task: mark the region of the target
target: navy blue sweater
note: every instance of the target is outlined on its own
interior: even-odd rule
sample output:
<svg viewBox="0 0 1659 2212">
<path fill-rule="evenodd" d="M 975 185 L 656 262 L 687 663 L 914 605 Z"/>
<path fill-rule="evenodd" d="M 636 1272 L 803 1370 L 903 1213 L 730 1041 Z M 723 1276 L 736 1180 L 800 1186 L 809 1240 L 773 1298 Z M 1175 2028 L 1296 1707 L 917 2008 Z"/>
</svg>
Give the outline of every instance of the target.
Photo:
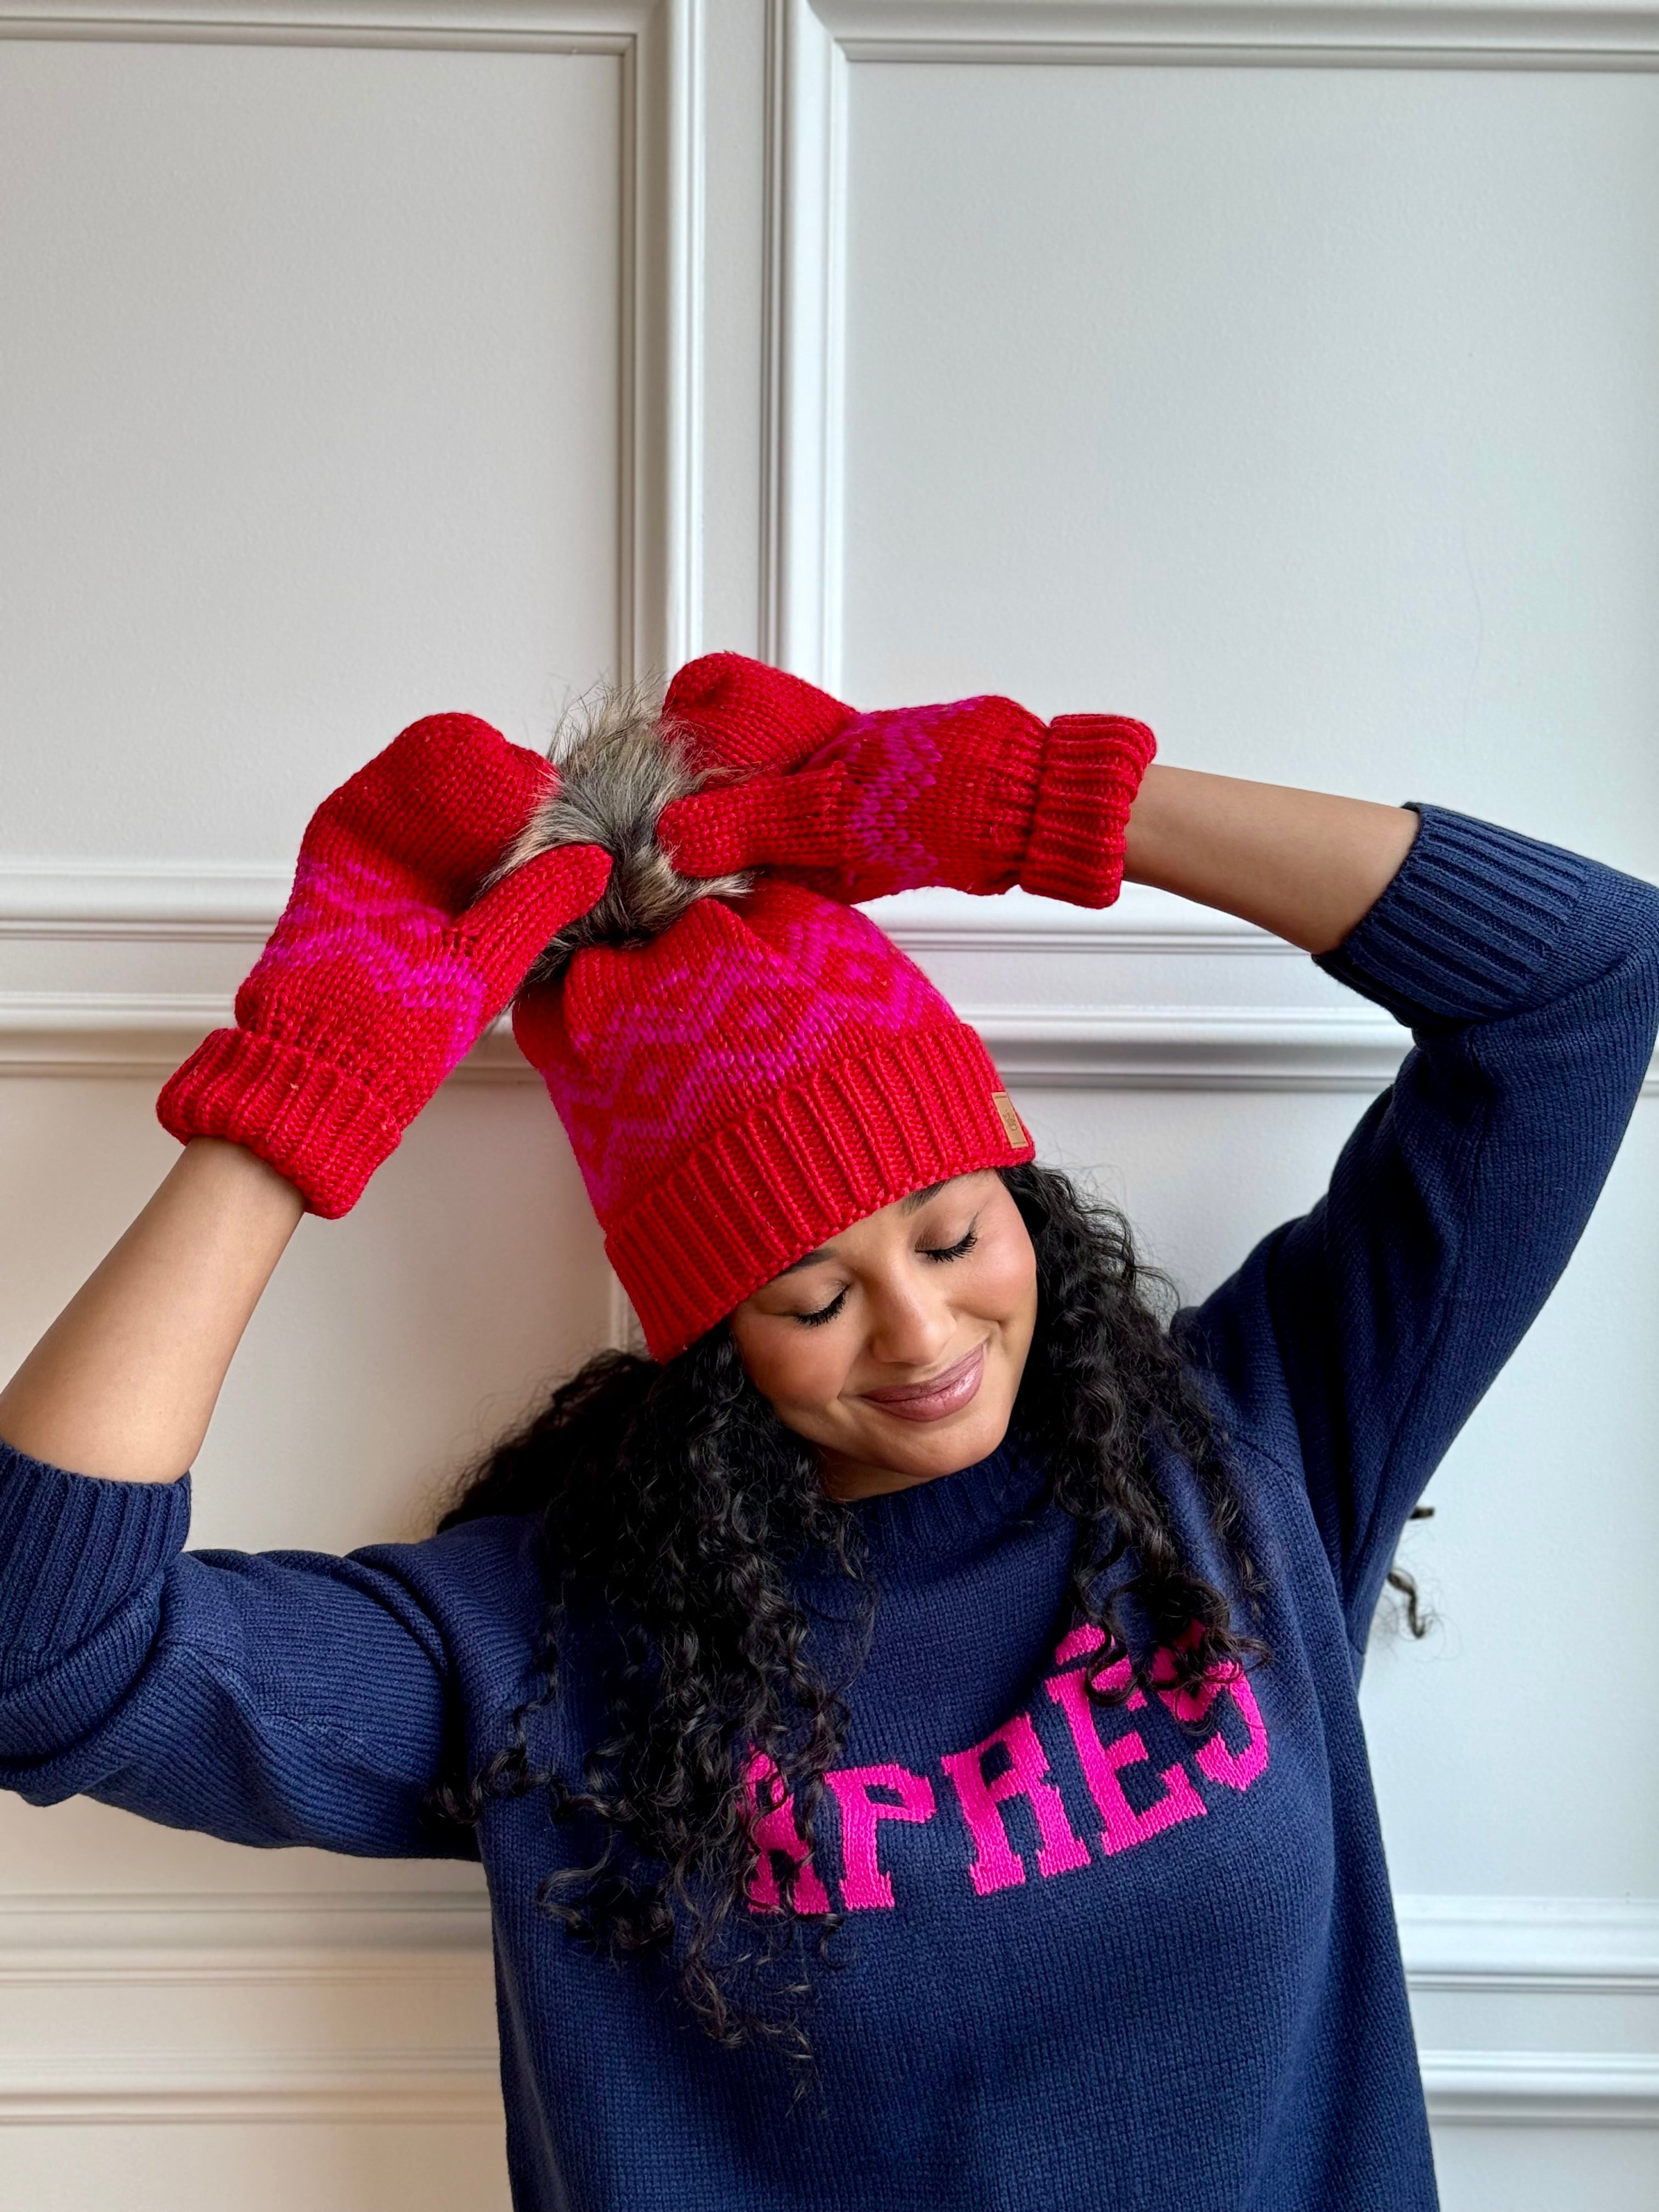
<svg viewBox="0 0 1659 2212">
<path fill-rule="evenodd" d="M 348 1556 L 185 1552 L 189 1486 L 122 1486 L 0 1451 L 0 1781 L 41 1805 L 78 1793 L 251 1845 L 313 1844 L 359 1854 L 481 1856 L 492 1897 L 510 2169 L 520 2212 L 1036 2211 L 1109 2205 L 1118 2212 L 1424 2212 L 1437 2203 L 1429 2134 L 1357 1691 L 1370 1620 L 1410 1506 L 1559 1279 L 1616 1154 L 1659 1030 L 1659 895 L 1633 877 L 1449 810 L 1430 807 L 1396 879 L 1322 968 L 1409 1026 L 1414 1042 L 1393 1085 L 1363 1113 L 1317 1205 L 1264 1237 L 1234 1274 L 1173 1328 L 1233 1433 L 1249 1548 L 1270 1577 L 1272 1664 L 1206 1692 L 1209 1733 L 1182 1732 L 1158 1697 L 1091 1711 L 1076 1691 L 1083 1641 L 1060 1635 L 1072 1525 L 1013 1450 L 906 1493 L 862 1503 L 883 1598 L 810 1877 L 848 1912 L 811 2017 L 823 2094 L 788 2113 L 775 2057 L 717 2050 L 666 2005 L 657 1969 L 597 1961 L 534 1910 L 537 1881 L 575 1848 L 537 1796 L 495 1807 L 477 1834 L 434 1826 L 421 1808 L 434 1778 L 500 1742 L 503 1712 L 529 1689 L 541 1595 L 530 1522 L 502 1516 Z M 592 1717 L 597 1651 L 578 1634 L 566 1646 L 568 1691 L 541 1719 L 534 1752 L 574 1772 Z M 1231 1587 L 1189 1468 L 1165 1454 L 1159 1466 L 1182 1538 L 1201 1572 Z"/>
</svg>

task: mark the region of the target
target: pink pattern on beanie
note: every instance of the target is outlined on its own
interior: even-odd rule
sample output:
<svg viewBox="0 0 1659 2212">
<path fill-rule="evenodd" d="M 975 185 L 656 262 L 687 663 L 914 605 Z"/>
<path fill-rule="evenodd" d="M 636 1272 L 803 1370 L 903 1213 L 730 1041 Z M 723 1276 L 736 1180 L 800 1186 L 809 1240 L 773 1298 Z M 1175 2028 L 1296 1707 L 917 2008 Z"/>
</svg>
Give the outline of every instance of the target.
<svg viewBox="0 0 1659 2212">
<path fill-rule="evenodd" d="M 660 862 L 694 901 L 662 927 L 659 876 L 640 909 L 651 941 L 573 945 L 560 984 L 532 986 L 516 1004 L 514 1029 L 564 1121 L 615 1267 L 658 1358 L 673 1356 L 790 1263 L 864 1217 L 927 1184 L 1031 1158 L 1033 1146 L 981 1040 L 855 902 L 924 884 L 994 894 L 1013 887 L 1103 907 L 1119 895 L 1129 808 L 1156 744 L 1147 726 L 1120 716 L 1070 715 L 1046 723 L 1017 702 L 996 695 L 862 714 L 796 676 L 737 653 L 693 659 L 675 675 L 647 742 L 676 750 L 679 787 L 664 790 L 654 814 L 631 813 L 617 845 L 632 867 Z M 732 887 L 763 870 L 745 895 Z"/>
<path fill-rule="evenodd" d="M 1033 1150 L 983 1044 L 924 975 L 867 916 L 787 879 L 765 878 L 741 901 L 702 900 L 642 947 L 593 946 L 577 952 L 561 985 L 526 994 L 514 1008 L 514 1030 L 566 1126 L 615 1268 L 631 1297 L 654 1357 L 671 1358 L 801 1255 L 887 1203 L 955 1175 L 1030 1158 Z"/>
</svg>

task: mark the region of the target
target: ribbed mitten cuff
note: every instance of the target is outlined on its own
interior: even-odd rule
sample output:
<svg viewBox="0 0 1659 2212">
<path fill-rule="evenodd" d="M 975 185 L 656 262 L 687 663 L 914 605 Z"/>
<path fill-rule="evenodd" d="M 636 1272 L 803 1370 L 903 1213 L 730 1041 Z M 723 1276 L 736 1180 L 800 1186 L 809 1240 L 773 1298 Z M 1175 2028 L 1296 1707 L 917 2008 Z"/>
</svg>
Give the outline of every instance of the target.
<svg viewBox="0 0 1659 2212">
<path fill-rule="evenodd" d="M 1079 714 L 1057 717 L 1050 723 L 1030 838 L 1018 878 L 1026 891 L 1097 908 L 1115 902 L 1121 892 L 1128 818 L 1145 772 L 1156 753 L 1156 739 L 1147 726 L 1125 717 Z"/>
<path fill-rule="evenodd" d="M 1338 947 L 1314 957 L 1316 965 L 1410 1026 L 1428 1018 L 1462 1022 L 1493 1017 L 1528 1005 L 1595 866 L 1582 855 L 1450 809 L 1406 801 L 1422 823 L 1401 866 L 1379 897 Z"/>
<path fill-rule="evenodd" d="M 382 1101 L 355 1076 L 303 1048 L 248 1030 L 215 1030 L 167 1081 L 157 1099 L 157 1118 L 181 1142 L 198 1135 L 227 1138 L 255 1152 L 302 1191 L 310 1211 L 325 1218 L 339 1218 L 355 1204 L 371 1175 L 399 1141 L 403 1129 Z"/>
<path fill-rule="evenodd" d="M 79 1474 L 42 1462 L 0 1442 L 0 1666 L 28 1674 L 32 1662 L 68 1650 L 84 1641 L 181 1550 L 187 1534 L 190 1513 L 190 1477 L 167 1483 L 131 1483 Z"/>
</svg>

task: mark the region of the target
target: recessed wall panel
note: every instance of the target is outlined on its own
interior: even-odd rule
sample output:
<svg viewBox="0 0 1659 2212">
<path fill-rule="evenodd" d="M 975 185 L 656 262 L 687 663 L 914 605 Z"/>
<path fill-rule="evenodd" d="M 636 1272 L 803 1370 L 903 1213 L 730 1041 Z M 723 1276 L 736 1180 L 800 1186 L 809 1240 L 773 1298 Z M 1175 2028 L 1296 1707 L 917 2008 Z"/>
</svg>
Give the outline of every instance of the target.
<svg viewBox="0 0 1659 2212">
<path fill-rule="evenodd" d="M 861 705 L 1000 689 L 1047 712 L 1097 707 L 1140 714 L 1173 763 L 1397 800 L 1421 796 L 1495 815 L 1645 873 L 1659 871 L 1659 76 L 1525 70 L 856 63 L 848 70 L 844 690 Z"/>
<path fill-rule="evenodd" d="M 312 806 L 409 720 L 433 709 L 469 708 L 539 746 L 566 699 L 615 664 L 617 629 L 622 62 L 612 55 L 72 42 L 7 43 L 0 58 L 0 733 L 6 792 L 0 852 L 34 856 L 289 860 Z"/>
</svg>

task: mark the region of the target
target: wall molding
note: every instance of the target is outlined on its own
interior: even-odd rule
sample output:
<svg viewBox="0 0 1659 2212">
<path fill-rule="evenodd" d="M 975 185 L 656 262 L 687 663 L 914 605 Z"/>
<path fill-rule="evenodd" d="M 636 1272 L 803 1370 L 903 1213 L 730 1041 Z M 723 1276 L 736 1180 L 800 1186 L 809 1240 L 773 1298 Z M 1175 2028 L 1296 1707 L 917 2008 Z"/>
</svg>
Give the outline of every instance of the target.
<svg viewBox="0 0 1659 2212">
<path fill-rule="evenodd" d="M 760 635 L 763 655 L 838 696 L 843 684 L 847 141 L 851 68 L 898 63 L 1006 64 L 1641 70 L 1659 70 L 1659 0 L 1610 8 L 1586 0 L 1486 4 L 1476 0 L 770 0 L 767 108 L 767 299 Z"/>
<path fill-rule="evenodd" d="M 0 941 L 262 942 L 281 913 L 292 883 L 292 866 L 203 860 L 46 860 L 0 857 Z M 1016 891 L 986 898 L 941 889 L 870 901 L 866 910 L 908 949 L 1209 951 L 1263 951 L 1304 958 L 1297 948 L 1250 923 L 1140 884 L 1127 884 L 1114 907 L 1097 912 Z"/>
<path fill-rule="evenodd" d="M 629 680 L 664 675 L 699 648 L 701 640 L 703 437 L 704 0 L 0 0 L 0 40 L 337 46 L 617 56 L 623 76 L 623 192 L 617 258 L 620 290 L 617 633 L 615 647 L 618 674 Z"/>
<path fill-rule="evenodd" d="M 477 2124 L 499 2118 L 496 2051 L 455 2034 L 453 1997 L 487 1998 L 490 1975 L 488 1900 L 479 1887 L 189 1895 L 97 1892 L 0 1895 L 0 1987 L 13 2014 L 32 1988 L 138 1994 L 170 1992 L 204 2008 L 217 1992 L 280 1988 L 317 1994 L 316 2017 L 346 1990 L 358 2037 L 343 2047 L 243 2046 L 234 2061 L 196 2047 L 100 2048 L 82 2038 L 60 2051 L 35 2040 L 0 2057 L 0 2126 L 240 2121 Z M 1491 2002 L 1513 2036 L 1516 1999 L 1528 2000 L 1542 2035 L 1528 2048 L 1419 2046 L 1431 2118 L 1440 2125 L 1659 2127 L 1659 2057 L 1649 2048 L 1584 2050 L 1547 2040 L 1571 2019 L 1548 2008 L 1587 1993 L 1650 2002 L 1659 1996 L 1659 1899 L 1405 1896 L 1395 1904 L 1413 1998 L 1446 1990 Z M 421 2045 L 362 2039 L 362 2020 L 412 2020 L 421 2002 L 436 2039 Z"/>
<path fill-rule="evenodd" d="M 224 2124 L 389 2124 L 401 2126 L 500 2124 L 501 2103 L 497 2051 L 483 2047 L 433 2055 L 382 2050 L 343 2066 L 331 2052 L 253 2054 L 253 2063 L 229 2068 L 210 2054 L 180 2052 L 162 2066 L 137 2069 L 123 2057 L 88 2056 L 31 2072 L 0 2068 L 0 2126 Z M 1659 2059 L 1640 2054 L 1423 2051 L 1419 2055 L 1430 2119 L 1435 2125 L 1659 2127 Z"/>
<path fill-rule="evenodd" d="M 0 2126 L 259 2123 L 281 2124 L 499 2124 L 501 2112 L 498 2057 L 493 2048 L 432 2055 L 381 2051 L 343 2067 L 332 2053 L 255 2054 L 254 2063 L 228 2068 L 210 2054 L 179 2053 L 164 2068 L 135 2069 L 123 2057 L 86 2057 L 30 2073 L 0 2067 Z M 1423 2051 L 1419 2055 L 1430 2119 L 1435 2125 L 1659 2127 L 1659 2059 L 1638 2054 Z"/>
<path fill-rule="evenodd" d="M 1037 1088 L 1375 1092 L 1391 1081 L 1410 1040 L 1388 1015 L 1295 1007 L 1158 1006 L 1036 1009 L 962 1002 L 957 1011 L 979 1032 L 1005 1076 L 1013 1084 Z M 229 999 L 203 994 L 155 994 L 37 992 L 0 994 L 0 1077 L 131 1077 L 167 1074 L 231 1013 Z M 505 1018 L 487 1033 L 449 1079 L 465 1084 L 540 1081 L 519 1053 Z"/>
<path fill-rule="evenodd" d="M 947 996 L 981 1035 L 1011 1084 L 1043 1089 L 1376 1093 L 1392 1081 L 1411 1039 L 1390 1016 L 1316 975 L 1328 997 L 1297 1004 L 1292 993 L 1310 980 L 1308 955 L 1255 926 L 1139 884 L 1128 884 L 1113 908 L 1094 913 L 1013 893 L 988 900 L 943 890 L 872 902 L 871 910 L 908 954 L 1002 963 L 991 978 L 946 981 Z M 76 946 L 75 969 L 106 987 L 0 988 L 0 1076 L 165 1076 L 214 1028 L 230 1022 L 234 986 L 251 958 L 244 951 L 218 960 L 220 988 L 172 988 L 170 978 L 197 947 L 251 947 L 264 941 L 288 893 L 288 871 L 179 864 L 58 866 L 0 863 L 0 943 L 15 948 L 13 965 L 61 945 Z M 502 1018 L 451 1078 L 463 1083 L 535 1082 Z M 84 953 L 98 942 L 137 949 L 101 975 L 88 969 Z M 1177 998 L 1148 995 L 1147 959 L 1180 962 L 1177 975 L 1155 968 L 1150 986 Z M 1241 983 L 1237 998 L 1220 991 L 1231 974 Z M 988 981 L 1005 996 L 973 999 Z M 1659 1055 L 1644 1091 L 1659 1090 Z"/>
<path fill-rule="evenodd" d="M 763 310 L 763 386 L 769 400 L 763 428 L 761 643 L 763 657 L 836 691 L 842 660 L 847 57 L 845 49 L 806 0 L 772 0 L 769 10 L 766 177 L 767 297 Z"/>
<path fill-rule="evenodd" d="M 1405 1893 L 1395 1899 L 1409 1982 L 1414 1991 L 1490 1994 L 1496 1991 L 1583 1995 L 1619 1992 L 1659 1997 L 1659 1899 L 1563 1896 L 1448 1895 Z"/>
<path fill-rule="evenodd" d="M 1465 2051 L 1419 2048 L 1419 2063 L 1431 2120 L 1441 2125 L 1617 2126 L 1659 2127 L 1659 2058 L 1647 2054 L 1486 2051 Z"/>
<path fill-rule="evenodd" d="M 235 1959 L 392 1960 L 404 1957 L 487 1956 L 490 1948 L 489 1899 L 482 1878 L 441 1886 L 391 1883 L 379 1889 L 210 1892 L 86 1890 L 0 1892 L 0 1987 L 36 1978 L 40 1969 L 122 1978 L 135 1971 L 197 1972 L 202 1961 Z M 1408 1982 L 1414 1992 L 1622 1994 L 1659 1997 L 1659 1898 L 1400 1893 L 1394 1901 Z"/>
<path fill-rule="evenodd" d="M 335 44 L 623 53 L 647 31 L 659 9 L 674 0 L 0 0 L 0 37 L 37 39 L 138 40 L 165 43 Z"/>
<path fill-rule="evenodd" d="M 1018 1090 L 1376 1094 L 1392 1081 L 1410 1044 L 1407 1032 L 1385 1015 L 1293 1007 L 1139 1006 L 1126 1009 L 1040 1009 L 958 1003 L 959 1015 L 980 1034 L 1002 1075 Z M 87 993 L 0 994 L 0 1078 L 161 1078 L 177 1067 L 213 1028 L 230 1023 L 229 1000 L 185 994 L 149 999 Z M 447 1080 L 454 1084 L 539 1084 L 540 1079 L 521 1056 L 505 1018 L 487 1033 Z M 1658 1052 L 1640 1088 L 1643 1098 L 1659 1095 Z"/>
<path fill-rule="evenodd" d="M 500 2124 L 501 2105 L 497 2052 L 485 2047 L 432 2054 L 384 2049 L 357 2054 L 343 2067 L 333 2052 L 258 2052 L 234 2066 L 211 2053 L 178 2053 L 161 2064 L 135 2065 L 126 2054 L 88 2054 L 33 2070 L 0 2065 L 0 2126 L 255 2123 L 439 2124 Z"/>
<path fill-rule="evenodd" d="M 64 862 L 14 858 L 0 862 L 0 939 L 32 941 L 263 942 L 283 907 L 292 879 L 292 868 L 211 861 L 146 863 L 95 859 Z"/>
<path fill-rule="evenodd" d="M 313 1890 L 210 1893 L 86 1891 L 0 1893 L 0 1988 L 68 1981 L 89 1983 L 312 1977 L 328 1967 L 333 1978 L 395 1972 L 417 1959 L 429 1972 L 435 1962 L 487 1957 L 490 1948 L 489 1900 L 481 1881 L 475 1887 L 390 1887 L 380 1892 Z"/>
<path fill-rule="evenodd" d="M 1648 5 L 1603 7 L 1588 0 L 1287 0 L 1287 5 L 1265 5 L 1261 0 L 811 0 L 815 13 L 849 59 L 1087 64 L 1149 59 L 1162 62 L 1257 62 L 1352 66 L 1653 66 L 1659 58 L 1659 9 Z"/>
</svg>

